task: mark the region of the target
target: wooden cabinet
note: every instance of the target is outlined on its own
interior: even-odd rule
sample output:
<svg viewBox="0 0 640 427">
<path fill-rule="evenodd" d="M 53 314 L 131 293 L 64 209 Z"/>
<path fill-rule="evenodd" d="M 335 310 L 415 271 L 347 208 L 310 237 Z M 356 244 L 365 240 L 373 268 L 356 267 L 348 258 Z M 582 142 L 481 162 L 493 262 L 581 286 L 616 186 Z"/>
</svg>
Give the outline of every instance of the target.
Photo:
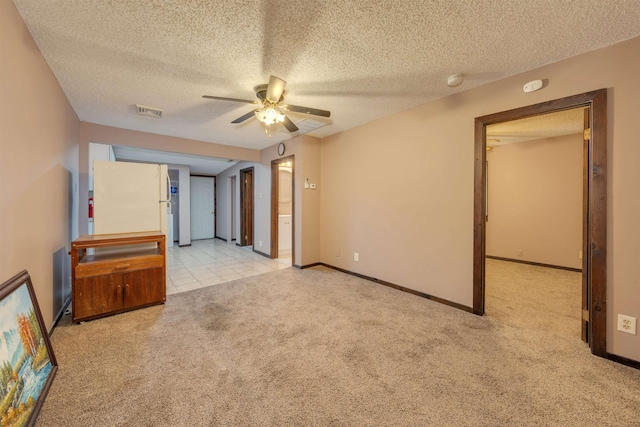
<svg viewBox="0 0 640 427">
<path fill-rule="evenodd" d="M 164 303 L 166 299 L 166 269 L 165 236 L 159 232 L 141 232 L 82 236 L 72 242 L 71 249 L 72 273 L 72 321 L 78 322 L 147 306 Z M 89 255 L 90 249 L 94 249 L 96 253 Z"/>
</svg>

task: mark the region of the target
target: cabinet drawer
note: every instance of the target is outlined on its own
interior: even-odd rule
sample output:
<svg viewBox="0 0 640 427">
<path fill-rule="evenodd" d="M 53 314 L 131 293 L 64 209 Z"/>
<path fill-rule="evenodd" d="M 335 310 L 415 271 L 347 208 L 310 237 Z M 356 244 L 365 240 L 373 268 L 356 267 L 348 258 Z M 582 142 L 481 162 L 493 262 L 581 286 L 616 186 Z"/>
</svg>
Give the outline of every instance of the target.
<svg viewBox="0 0 640 427">
<path fill-rule="evenodd" d="M 76 279 L 86 277 L 138 270 L 150 268 L 163 267 L 164 263 L 164 258 L 160 255 L 149 255 L 147 256 L 126 258 L 114 259 L 84 263 L 79 263 L 75 268 L 75 275 Z"/>
</svg>

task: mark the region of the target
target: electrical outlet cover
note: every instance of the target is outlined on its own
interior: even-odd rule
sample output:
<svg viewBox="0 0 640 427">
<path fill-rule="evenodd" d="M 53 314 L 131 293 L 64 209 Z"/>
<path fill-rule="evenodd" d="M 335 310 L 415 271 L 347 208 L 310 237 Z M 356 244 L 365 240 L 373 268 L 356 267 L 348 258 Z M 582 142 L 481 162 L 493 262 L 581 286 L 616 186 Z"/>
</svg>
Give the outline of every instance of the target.
<svg viewBox="0 0 640 427">
<path fill-rule="evenodd" d="M 620 314 L 618 316 L 618 323 L 617 330 L 628 333 L 634 335 L 636 334 L 636 318 Z"/>
</svg>

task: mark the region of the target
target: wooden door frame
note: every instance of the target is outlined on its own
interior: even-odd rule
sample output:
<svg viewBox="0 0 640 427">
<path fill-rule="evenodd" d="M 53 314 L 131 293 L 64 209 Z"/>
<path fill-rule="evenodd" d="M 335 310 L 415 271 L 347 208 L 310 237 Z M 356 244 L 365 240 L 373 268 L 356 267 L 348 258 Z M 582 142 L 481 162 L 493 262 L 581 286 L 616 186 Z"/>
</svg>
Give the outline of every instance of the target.
<svg viewBox="0 0 640 427">
<path fill-rule="evenodd" d="M 255 219 L 254 212 L 255 208 L 254 183 L 254 167 L 250 167 L 240 170 L 239 176 L 240 180 L 240 214 L 241 224 L 240 241 L 239 246 L 244 246 L 253 245 L 253 236 L 255 228 Z M 248 175 L 251 175 L 251 188 L 249 191 L 250 194 L 246 194 L 247 192 L 245 181 Z M 247 202 L 250 202 L 250 209 L 247 205 Z M 250 234 L 248 229 L 248 228 L 250 228 Z M 249 240 L 249 234 L 251 235 Z"/>
<path fill-rule="evenodd" d="M 271 245 L 271 253 L 270 255 L 272 259 L 278 258 L 279 247 L 278 246 L 278 234 L 279 186 L 279 165 L 290 161 L 292 165 L 292 211 L 291 213 L 292 217 L 291 221 L 292 233 L 292 247 L 291 264 L 295 266 L 295 178 L 295 155 L 289 156 L 274 160 L 271 163 Z"/>
<path fill-rule="evenodd" d="M 589 92 L 476 118 L 475 123 L 474 209 L 473 313 L 480 315 L 484 315 L 485 297 L 486 214 L 486 129 L 488 125 L 580 107 L 589 107 L 591 124 L 590 139 L 585 156 L 588 161 L 588 167 L 584 169 L 588 175 L 584 180 L 584 194 L 588 195 L 587 209 L 583 216 L 583 223 L 586 223 L 586 239 L 583 237 L 583 256 L 586 260 L 587 269 L 582 272 L 588 290 L 587 294 L 588 318 L 587 334 L 592 354 L 607 358 L 606 343 L 606 267 L 607 245 L 606 235 L 607 221 L 607 88 Z"/>
</svg>

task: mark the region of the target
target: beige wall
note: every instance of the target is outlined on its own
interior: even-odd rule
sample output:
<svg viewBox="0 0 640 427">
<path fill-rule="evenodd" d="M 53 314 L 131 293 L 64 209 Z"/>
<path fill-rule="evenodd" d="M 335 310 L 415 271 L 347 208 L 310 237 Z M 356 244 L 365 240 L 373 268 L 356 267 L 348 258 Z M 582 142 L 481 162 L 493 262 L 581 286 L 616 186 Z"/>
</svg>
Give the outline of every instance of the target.
<svg viewBox="0 0 640 427">
<path fill-rule="evenodd" d="M 320 182 L 320 140 L 311 136 L 303 135 L 285 141 L 286 151 L 282 157 L 277 154 L 277 143 L 260 152 L 261 162 L 244 162 L 237 164 L 218 175 L 217 196 L 217 230 L 220 237 L 228 240 L 229 217 L 229 177 L 236 176 L 236 218 L 237 235 L 239 235 L 240 193 L 239 170 L 249 167 L 254 167 L 254 250 L 270 255 L 271 235 L 271 161 L 284 157 L 294 156 L 294 205 L 295 221 L 294 225 L 295 263 L 298 267 L 320 262 L 319 220 Z M 304 189 L 304 180 L 307 176 L 312 183 L 317 183 L 317 190 Z M 262 246 L 258 245 L 261 240 Z"/>
<path fill-rule="evenodd" d="M 640 97 L 640 86 L 637 79 L 640 74 L 640 37 L 625 42 L 450 96 L 324 139 L 321 152 L 321 260 L 326 263 L 387 281 L 468 306 L 472 306 L 473 229 L 474 118 L 502 111 L 602 88 L 608 88 L 608 138 L 609 142 L 608 197 L 607 345 L 608 352 L 640 361 L 640 337 L 615 331 L 618 312 L 640 319 L 640 190 L 640 132 L 636 102 Z M 522 91 L 523 84 L 534 79 L 546 79 L 549 83 L 543 90 L 527 94 Z M 360 252 L 360 262 L 353 261 L 353 252 Z"/>
<path fill-rule="evenodd" d="M 565 136 L 505 145 L 487 153 L 488 167 L 488 205 L 489 219 L 486 225 L 486 255 L 580 269 L 582 262 L 578 255 L 582 248 L 582 134 Z"/>
<path fill-rule="evenodd" d="M 266 204 L 270 194 L 265 193 L 265 189 L 269 191 L 270 187 L 265 181 L 270 182 L 270 169 L 260 163 L 252 162 L 239 162 L 216 176 L 216 228 L 217 236 L 228 241 L 232 240 L 230 234 L 231 226 L 229 217 L 231 213 L 230 204 L 231 177 L 235 177 L 235 207 L 233 211 L 236 217 L 234 222 L 236 230 L 232 235 L 237 236 L 237 243 L 240 243 L 240 231 L 241 223 L 240 219 L 241 209 L 240 170 L 254 167 L 254 173 L 254 241 L 256 250 L 269 255 L 269 240 L 265 241 L 263 229 L 269 226 L 267 209 L 267 218 L 262 211 L 266 209 Z M 262 239 L 262 247 L 258 244 Z"/>
<path fill-rule="evenodd" d="M 67 253 L 70 249 L 70 241 L 77 236 L 77 203 L 74 210 L 73 199 L 78 187 L 78 143 L 79 121 L 58 83 L 38 49 L 12 2 L 0 0 L 0 192 L 2 196 L 0 200 L 0 281 L 3 282 L 26 268 L 32 279 L 39 305 L 47 328 L 51 328 L 53 320 L 70 294 L 70 267 Z"/>
<path fill-rule="evenodd" d="M 285 141 L 286 149 L 284 157 L 294 155 L 294 238 L 295 266 L 305 266 L 313 263 L 320 262 L 319 219 L 319 204 L 321 188 L 320 181 L 320 140 L 307 135 L 302 135 Z M 271 161 L 283 157 L 277 154 L 277 143 L 261 151 L 262 164 L 270 167 Z M 310 183 L 317 183 L 317 189 L 304 189 L 304 180 L 308 177 Z M 270 207 L 268 216 L 270 219 Z"/>
</svg>

